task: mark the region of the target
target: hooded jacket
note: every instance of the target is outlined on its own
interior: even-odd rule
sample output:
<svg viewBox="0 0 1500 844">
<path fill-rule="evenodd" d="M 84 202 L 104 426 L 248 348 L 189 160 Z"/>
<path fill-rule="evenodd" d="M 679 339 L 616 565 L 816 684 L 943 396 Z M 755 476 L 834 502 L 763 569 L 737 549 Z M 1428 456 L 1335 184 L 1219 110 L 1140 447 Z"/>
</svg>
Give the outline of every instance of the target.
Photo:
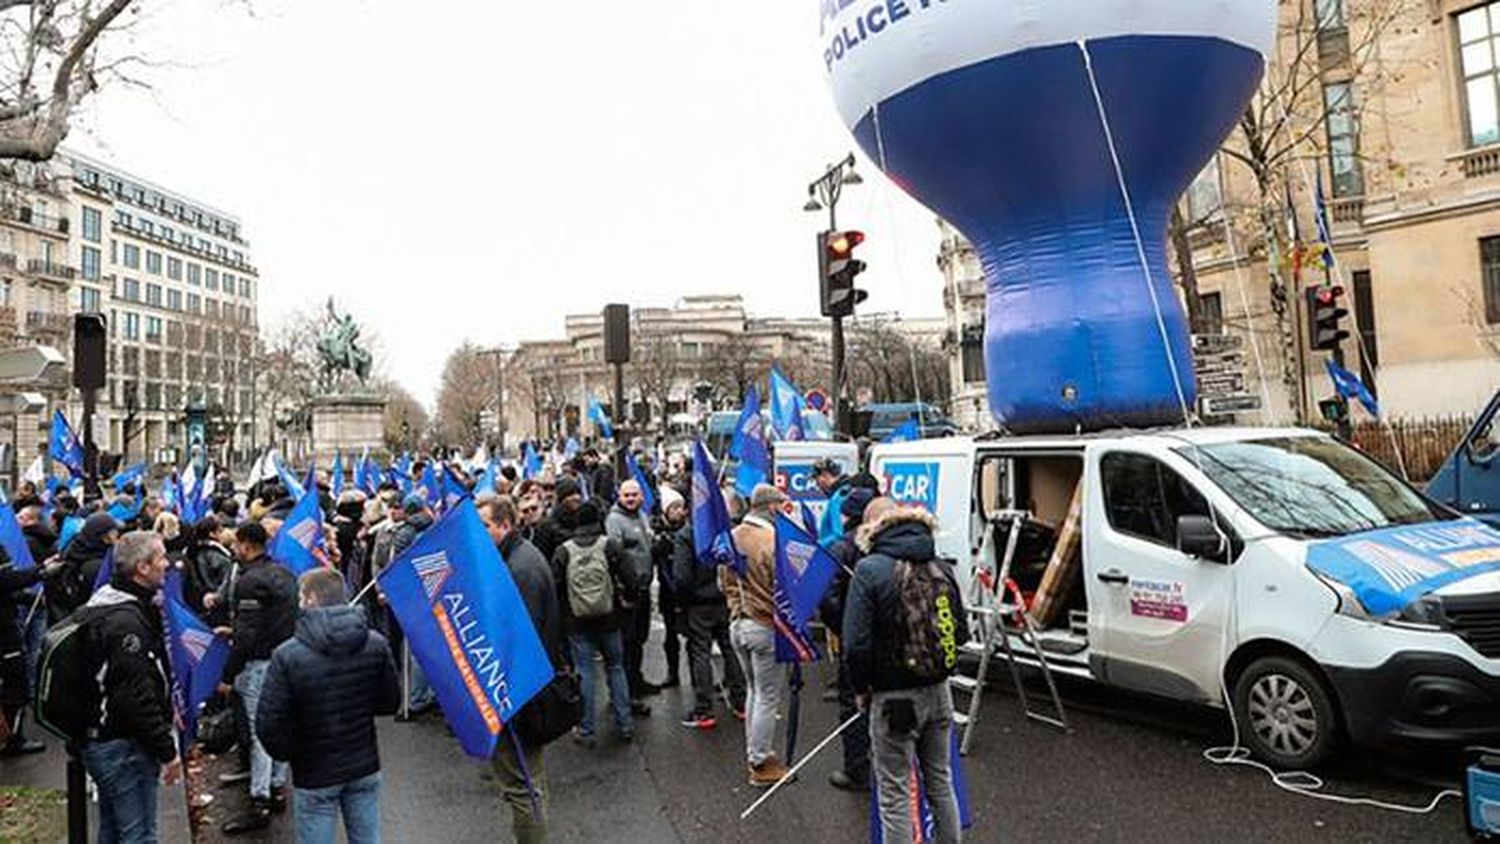
<svg viewBox="0 0 1500 844">
<path fill-rule="evenodd" d="M 47 584 L 47 598 L 53 622 L 65 617 L 88 601 L 99 572 L 110 546 L 106 537 L 120 526 L 108 513 L 94 513 L 87 518 L 79 532 L 68 544 L 63 554 L 65 563 L 62 573 Z"/>
<path fill-rule="evenodd" d="M 268 660 L 276 648 L 294 634 L 297 611 L 297 590 L 295 578 L 288 569 L 263 557 L 245 562 L 235 583 L 232 614 L 233 646 L 224 671 L 225 682 L 230 682 L 248 662 Z"/>
<path fill-rule="evenodd" d="M 746 560 L 746 577 L 742 578 L 726 566 L 719 569 L 720 585 L 728 605 L 732 620 L 748 619 L 767 627 L 773 626 L 774 610 L 774 584 L 775 530 L 773 524 L 753 513 L 732 531 L 733 542 Z"/>
<path fill-rule="evenodd" d="M 380 766 L 374 716 L 395 714 L 400 704 L 400 688 L 388 643 L 378 632 L 370 631 L 362 607 L 340 606 L 307 608 L 297 621 L 295 636 L 277 647 L 271 659 L 256 715 L 256 734 L 272 758 L 289 762 L 296 788 L 327 788 L 379 772 Z"/>
<path fill-rule="evenodd" d="M 176 758 L 177 750 L 172 728 L 169 673 L 164 648 L 164 636 L 160 612 L 152 602 L 155 592 L 130 581 L 117 578 L 94 593 L 87 602 L 88 607 L 106 608 L 97 622 L 99 652 L 103 657 L 101 687 L 103 699 L 99 725 L 93 730 L 90 741 L 129 739 L 138 744 L 159 762 L 166 764 Z"/>
<path fill-rule="evenodd" d="M 921 563 L 936 560 L 960 595 L 950 561 L 937 559 L 933 535 L 938 520 L 924 510 L 913 508 L 893 509 L 874 521 L 861 527 L 856 536 L 856 543 L 867 555 L 858 563 L 844 607 L 842 632 L 845 657 L 853 687 L 857 692 L 902 690 L 925 687 L 932 683 L 917 678 L 901 663 L 898 607 L 900 602 L 894 571 L 897 560 Z M 969 637 L 965 613 L 960 606 L 954 614 L 956 643 L 961 646 Z"/>
</svg>

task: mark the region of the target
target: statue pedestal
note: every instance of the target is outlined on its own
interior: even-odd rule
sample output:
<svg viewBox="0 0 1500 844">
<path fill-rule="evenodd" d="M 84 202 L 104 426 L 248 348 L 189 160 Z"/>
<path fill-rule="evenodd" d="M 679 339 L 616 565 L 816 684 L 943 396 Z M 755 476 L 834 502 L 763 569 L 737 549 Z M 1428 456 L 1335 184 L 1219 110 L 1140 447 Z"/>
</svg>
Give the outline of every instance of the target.
<svg viewBox="0 0 1500 844">
<path fill-rule="evenodd" d="M 336 454 L 341 452 L 345 457 L 345 469 L 349 469 L 357 457 L 366 450 L 375 453 L 384 451 L 384 421 L 385 399 L 376 396 L 335 394 L 318 398 L 314 403 L 312 411 L 312 438 L 313 454 L 319 466 L 326 468 L 330 466 Z"/>
</svg>

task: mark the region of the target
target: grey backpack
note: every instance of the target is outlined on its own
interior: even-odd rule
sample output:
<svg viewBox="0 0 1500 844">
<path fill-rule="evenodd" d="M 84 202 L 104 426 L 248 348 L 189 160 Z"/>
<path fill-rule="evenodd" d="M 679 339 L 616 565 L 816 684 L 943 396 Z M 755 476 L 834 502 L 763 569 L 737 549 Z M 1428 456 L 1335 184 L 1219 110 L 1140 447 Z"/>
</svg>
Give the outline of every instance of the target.
<svg viewBox="0 0 1500 844">
<path fill-rule="evenodd" d="M 580 619 L 599 618 L 609 615 L 614 609 L 614 588 L 606 552 L 606 543 L 602 538 L 587 546 L 583 546 L 571 539 L 562 545 L 568 554 L 566 573 L 567 594 L 572 616 Z"/>
</svg>

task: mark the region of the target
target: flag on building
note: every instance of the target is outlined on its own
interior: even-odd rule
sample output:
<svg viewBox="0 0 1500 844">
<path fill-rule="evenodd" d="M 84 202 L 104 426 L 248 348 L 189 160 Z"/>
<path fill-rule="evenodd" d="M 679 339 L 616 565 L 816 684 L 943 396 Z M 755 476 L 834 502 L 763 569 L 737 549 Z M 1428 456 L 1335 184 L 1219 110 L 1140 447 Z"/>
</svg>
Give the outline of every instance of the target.
<svg viewBox="0 0 1500 844">
<path fill-rule="evenodd" d="M 1315 188 L 1315 213 L 1320 256 L 1325 268 L 1331 269 L 1335 263 L 1335 257 L 1332 247 L 1331 228 L 1329 220 L 1328 209 L 1324 192 L 1321 170 L 1318 170 Z"/>
<path fill-rule="evenodd" d="M 746 570 L 746 562 L 733 542 L 731 521 L 723 495 L 719 488 L 716 470 L 701 440 L 696 440 L 694 446 L 691 517 L 693 529 L 695 555 L 699 565 L 708 566 L 726 565 L 743 577 Z"/>
<path fill-rule="evenodd" d="M 317 567 L 331 565 L 326 551 L 322 513 L 317 490 L 313 489 L 304 493 L 268 545 L 267 554 L 274 561 L 283 565 L 298 576 Z"/>
<path fill-rule="evenodd" d="M 772 428 L 777 439 L 784 440 L 797 441 L 805 439 L 803 427 L 804 398 L 794 383 L 782 373 L 779 366 L 773 365 L 770 376 L 770 404 Z"/>
<path fill-rule="evenodd" d="M 816 617 L 821 602 L 839 569 L 838 563 L 819 544 L 814 535 L 783 514 L 777 514 L 775 522 L 775 558 L 773 600 L 773 625 L 775 632 L 776 658 L 778 662 L 810 662 L 820 659 L 808 625 Z"/>
<path fill-rule="evenodd" d="M 482 523 L 471 499 L 463 501 L 425 532 L 378 577 L 379 585 L 435 695 L 448 723 L 467 755 L 486 761 L 493 756 L 500 733 L 516 712 L 551 680 L 554 671 L 508 569 Z"/>
<path fill-rule="evenodd" d="M 183 596 L 182 576 L 179 570 L 169 569 L 164 586 L 163 613 L 172 675 L 171 690 L 175 725 L 180 737 L 180 747 L 186 748 L 195 740 L 199 709 L 215 695 L 231 650 L 229 642 L 215 634 L 188 606 Z"/>
<path fill-rule="evenodd" d="M 1373 417 L 1380 417 L 1379 403 L 1356 374 L 1338 365 L 1333 359 L 1329 358 L 1326 362 L 1326 366 L 1336 392 L 1344 399 L 1357 399 Z"/>
<path fill-rule="evenodd" d="M 82 477 L 84 473 L 84 449 L 67 420 L 62 410 L 57 410 L 54 414 L 49 439 L 49 454 L 52 460 L 59 462 L 75 477 Z"/>
<path fill-rule="evenodd" d="M 596 398 L 591 395 L 588 399 L 588 418 L 596 427 L 599 436 L 605 439 L 614 439 L 614 434 L 610 418 Z"/>
</svg>

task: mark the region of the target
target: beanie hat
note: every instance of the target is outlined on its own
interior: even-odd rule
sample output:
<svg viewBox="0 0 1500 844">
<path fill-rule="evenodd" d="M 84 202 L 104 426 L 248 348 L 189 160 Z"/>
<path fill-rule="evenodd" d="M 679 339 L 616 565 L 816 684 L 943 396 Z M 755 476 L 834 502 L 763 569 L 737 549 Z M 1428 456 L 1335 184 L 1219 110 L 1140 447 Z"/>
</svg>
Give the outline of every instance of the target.
<svg viewBox="0 0 1500 844">
<path fill-rule="evenodd" d="M 560 501 L 572 496 L 581 494 L 581 488 L 578 482 L 574 479 L 570 477 L 563 477 L 556 482 L 554 493 L 555 498 Z"/>
<path fill-rule="evenodd" d="M 682 494 L 670 486 L 662 485 L 660 492 L 660 505 L 663 513 L 676 504 L 685 504 L 685 500 Z"/>
</svg>

